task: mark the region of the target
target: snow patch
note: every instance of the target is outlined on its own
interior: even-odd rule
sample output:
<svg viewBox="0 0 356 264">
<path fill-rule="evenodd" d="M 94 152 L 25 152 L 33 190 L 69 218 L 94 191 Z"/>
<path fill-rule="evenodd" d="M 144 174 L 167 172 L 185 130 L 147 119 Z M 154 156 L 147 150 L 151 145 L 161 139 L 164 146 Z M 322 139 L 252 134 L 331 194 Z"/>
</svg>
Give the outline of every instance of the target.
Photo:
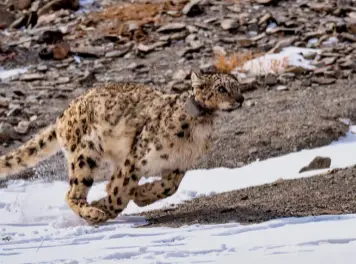
<svg viewBox="0 0 356 264">
<path fill-rule="evenodd" d="M 317 49 L 294 47 L 285 47 L 281 52 L 273 54 L 269 54 L 261 56 L 246 62 L 240 67 L 235 68 L 232 72 L 232 74 L 242 77 L 248 77 L 264 75 L 271 74 L 281 74 L 285 72 L 294 67 L 301 69 L 310 70 L 314 70 L 316 67 L 312 63 L 312 61 L 305 58 L 321 53 L 321 49 Z"/>
<path fill-rule="evenodd" d="M 5 70 L 1 67 L 0 68 L 0 80 L 3 81 L 8 79 L 17 77 L 26 72 L 27 72 L 28 68 L 19 68 L 15 69 Z"/>
<path fill-rule="evenodd" d="M 132 228 L 124 224 L 109 228 L 105 226 L 89 230 L 85 228 L 71 228 L 59 230 L 50 229 L 46 231 L 46 226 L 7 226 L 6 234 L 23 233 L 21 237 L 11 237 L 10 241 L 0 243 L 0 254 L 2 263 L 111 263 L 119 261 L 123 263 L 234 263 L 241 261 L 256 263 L 298 263 L 302 260 L 308 260 L 307 263 L 322 263 L 327 264 L 335 263 L 335 258 L 345 261 L 352 261 L 356 256 L 354 249 L 356 245 L 356 232 L 353 227 L 356 223 L 356 215 L 346 215 L 342 216 L 323 216 L 299 218 L 289 218 L 270 221 L 260 224 L 246 226 L 238 224 L 208 225 L 198 225 L 180 228 Z M 39 234 L 32 234 L 33 230 L 37 230 Z M 6 233 L 0 233 L 1 237 Z M 80 230 L 76 233 L 74 229 Z"/>
</svg>

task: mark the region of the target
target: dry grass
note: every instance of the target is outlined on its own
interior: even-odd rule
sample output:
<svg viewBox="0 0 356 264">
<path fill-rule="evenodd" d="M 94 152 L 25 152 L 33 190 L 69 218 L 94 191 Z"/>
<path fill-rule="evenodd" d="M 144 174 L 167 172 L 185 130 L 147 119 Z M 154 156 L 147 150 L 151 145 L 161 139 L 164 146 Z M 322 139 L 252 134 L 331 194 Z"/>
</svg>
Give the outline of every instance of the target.
<svg viewBox="0 0 356 264">
<path fill-rule="evenodd" d="M 100 35 L 113 36 L 118 36 L 138 42 L 142 42 L 148 40 L 148 32 L 143 31 L 143 26 L 151 23 L 158 24 L 162 23 L 162 14 L 168 11 L 176 11 L 177 16 L 179 16 L 182 9 L 188 1 L 186 0 L 176 0 L 172 1 L 162 0 L 153 2 L 151 1 L 131 3 L 123 3 L 106 8 L 102 11 L 94 13 L 89 17 L 90 21 L 98 25 L 97 28 L 101 32 L 95 32 Z M 129 25 L 132 22 L 136 24 L 137 28 L 132 29 Z"/>
<path fill-rule="evenodd" d="M 222 72 L 226 72 L 229 73 L 237 67 L 241 66 L 246 62 L 261 55 L 261 53 L 254 53 L 251 51 L 247 51 L 249 52 L 241 53 L 234 53 L 229 56 L 221 54 L 215 54 L 215 65 L 218 71 Z"/>
<path fill-rule="evenodd" d="M 154 3 L 126 3 L 109 7 L 104 10 L 93 15 L 93 18 L 100 19 L 114 19 L 120 21 L 130 21 L 128 20 L 140 21 L 153 18 L 157 15 L 169 11 L 180 11 L 188 1 L 184 0 L 178 0 L 174 1 L 165 1 Z"/>
</svg>

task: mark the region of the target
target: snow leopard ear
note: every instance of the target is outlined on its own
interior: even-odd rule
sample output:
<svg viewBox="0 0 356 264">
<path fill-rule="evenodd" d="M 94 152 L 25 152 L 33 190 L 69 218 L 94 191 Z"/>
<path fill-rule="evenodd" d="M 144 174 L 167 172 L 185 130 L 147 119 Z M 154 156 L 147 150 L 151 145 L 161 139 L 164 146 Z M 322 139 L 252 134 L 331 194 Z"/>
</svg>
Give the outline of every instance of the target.
<svg viewBox="0 0 356 264">
<path fill-rule="evenodd" d="M 202 86 L 202 85 L 204 82 L 204 77 L 199 74 L 195 72 L 192 72 L 191 75 L 191 79 L 192 87 L 195 88 Z"/>
</svg>

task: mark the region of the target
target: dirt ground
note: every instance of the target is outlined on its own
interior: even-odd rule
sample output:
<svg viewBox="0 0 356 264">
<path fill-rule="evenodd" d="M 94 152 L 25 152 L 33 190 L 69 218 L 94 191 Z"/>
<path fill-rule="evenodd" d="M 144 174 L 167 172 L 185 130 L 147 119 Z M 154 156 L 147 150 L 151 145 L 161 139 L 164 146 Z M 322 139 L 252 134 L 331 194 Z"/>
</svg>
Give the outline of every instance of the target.
<svg viewBox="0 0 356 264">
<path fill-rule="evenodd" d="M 232 222 L 238 222 L 244 224 L 252 224 L 279 218 L 290 217 L 300 217 L 332 214 L 334 215 L 356 213 L 356 201 L 355 197 L 356 189 L 356 167 L 351 168 L 336 170 L 328 174 L 292 180 L 284 180 L 269 184 L 239 190 L 206 197 L 197 198 L 176 207 L 164 210 L 153 211 L 142 214 L 147 217 L 149 224 L 145 226 L 160 226 L 179 227 L 183 225 L 200 224 L 216 224 Z"/>
<path fill-rule="evenodd" d="M 253 102 L 254 106 L 246 106 L 241 110 L 229 115 L 224 115 L 217 123 L 216 130 L 218 137 L 213 150 L 202 163 L 202 167 L 234 167 L 254 161 L 258 159 L 262 160 L 306 148 L 312 148 L 325 145 L 340 137 L 348 130 L 347 126 L 339 121 L 340 118 L 349 118 L 355 121 L 356 99 L 354 93 L 355 85 L 354 81 L 344 81 L 328 86 L 302 87 L 298 80 L 289 84 L 290 89 L 287 93 L 275 90 L 267 91 L 262 89 L 246 94 L 247 101 Z"/>
</svg>

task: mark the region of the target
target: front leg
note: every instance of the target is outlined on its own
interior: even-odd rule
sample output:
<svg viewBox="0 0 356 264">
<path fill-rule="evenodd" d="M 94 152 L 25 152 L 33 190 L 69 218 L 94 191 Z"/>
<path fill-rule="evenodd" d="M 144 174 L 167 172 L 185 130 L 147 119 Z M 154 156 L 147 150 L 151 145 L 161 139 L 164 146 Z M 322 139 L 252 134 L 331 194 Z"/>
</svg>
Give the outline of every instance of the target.
<svg viewBox="0 0 356 264">
<path fill-rule="evenodd" d="M 129 160 L 129 158 L 125 163 L 125 167 L 122 169 L 117 171 L 115 175 L 111 179 L 107 185 L 106 189 L 107 193 L 107 196 L 91 203 L 91 206 L 98 208 L 102 210 L 108 214 L 111 219 L 115 219 L 126 207 L 130 200 L 134 198 L 140 177 L 141 177 L 141 173 L 140 168 L 136 167 L 133 159 Z"/>
<path fill-rule="evenodd" d="M 151 183 L 148 183 L 138 186 L 136 190 L 136 194 L 134 198 L 134 202 L 141 207 L 149 205 L 157 201 L 168 197 L 174 194 L 177 190 L 186 172 L 178 170 L 170 171 L 162 174 L 162 179 Z"/>
</svg>

